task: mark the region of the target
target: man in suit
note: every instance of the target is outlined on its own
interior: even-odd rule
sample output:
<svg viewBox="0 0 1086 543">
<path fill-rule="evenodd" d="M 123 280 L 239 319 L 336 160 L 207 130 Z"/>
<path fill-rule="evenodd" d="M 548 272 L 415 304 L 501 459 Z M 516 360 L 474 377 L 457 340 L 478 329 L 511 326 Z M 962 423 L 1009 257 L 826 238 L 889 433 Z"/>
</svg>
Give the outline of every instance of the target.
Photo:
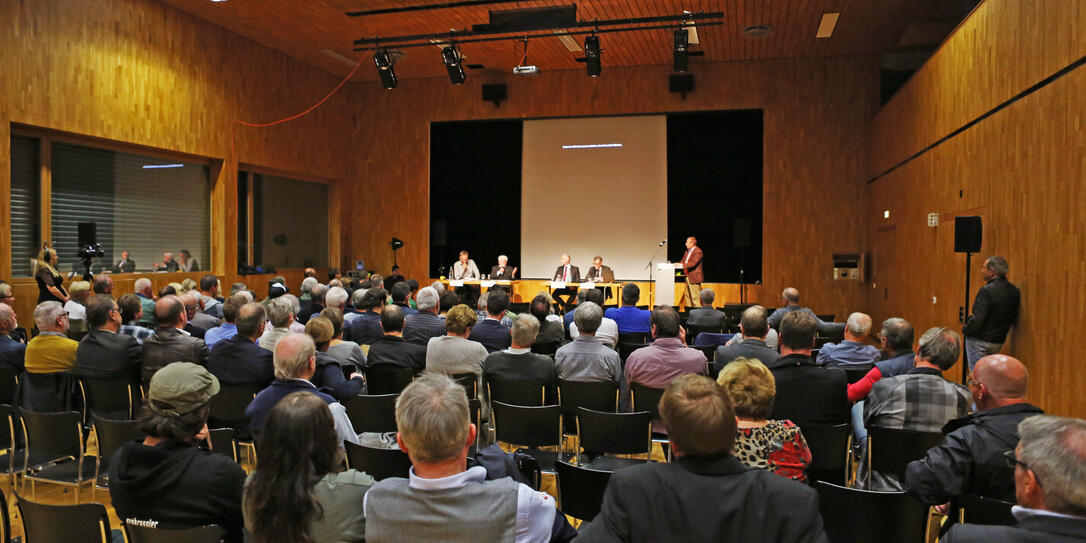
<svg viewBox="0 0 1086 543">
<path fill-rule="evenodd" d="M 1011 509 L 1018 522 L 1017 526 L 993 526 L 974 524 L 961 524 L 955 526 L 940 540 L 947 543 L 1017 542 L 1028 543 L 1065 543 L 1086 541 L 1086 494 L 1082 490 L 1086 485 L 1086 420 L 1043 415 L 1037 415 L 1023 420 L 1017 428 L 1021 438 L 1013 453 L 1007 455 L 1008 462 L 1014 465 L 1015 492 L 1018 505 Z"/>
<path fill-rule="evenodd" d="M 498 264 L 492 267 L 490 275 L 490 279 L 497 280 L 510 280 L 515 279 L 518 268 L 508 264 L 508 258 L 505 254 L 498 257 Z"/>
<path fill-rule="evenodd" d="M 25 343 L 10 336 L 18 326 L 16 313 L 12 307 L 5 303 L 0 303 L 0 367 L 19 373 L 25 370 Z"/>
<path fill-rule="evenodd" d="M 849 407 L 846 396 L 847 376 L 844 369 L 818 366 L 811 357 L 818 322 L 807 312 L 791 312 L 782 319 L 780 337 L 781 357 L 774 362 L 766 365 L 772 371 L 777 387 L 776 397 L 770 419 L 788 419 L 800 426 L 811 424 L 832 425 L 849 421 Z"/>
<path fill-rule="evenodd" d="M 259 346 L 257 341 L 263 333 L 267 316 L 267 312 L 261 303 L 252 302 L 241 306 L 235 318 L 237 333 L 231 338 L 218 342 L 210 353 L 207 366 L 209 371 L 222 383 L 228 385 L 254 385 L 262 389 L 270 384 L 275 379 L 274 370 L 273 353 Z"/>
<path fill-rule="evenodd" d="M 703 266 L 703 252 L 696 244 L 696 238 L 692 236 L 687 238 L 685 245 L 687 249 L 684 254 L 681 264 L 685 277 L 686 288 L 683 294 L 683 302 L 686 307 L 700 307 L 700 286 L 704 279 Z"/>
<path fill-rule="evenodd" d="M 405 322 L 404 314 L 402 308 L 396 305 L 387 305 L 381 312 L 381 318 L 380 322 L 384 335 L 372 344 L 368 353 L 366 363 L 368 367 L 387 365 L 410 368 L 417 373 L 425 370 L 426 346 L 409 343 L 405 341 L 402 334 Z"/>
<path fill-rule="evenodd" d="M 552 296 L 561 306 L 564 311 L 568 311 L 572 304 L 572 302 L 577 290 L 576 285 L 582 281 L 578 267 L 570 264 L 570 254 L 562 254 L 560 262 L 562 263 L 557 268 L 553 278 L 554 281 L 559 281 L 574 285 L 572 288 L 568 286 L 564 288 L 557 289 L 552 292 Z"/>
<path fill-rule="evenodd" d="M 735 412 L 727 393 L 709 378 L 698 375 L 683 375 L 672 380 L 661 398 L 659 410 L 669 429 L 669 439 L 674 458 L 672 463 L 646 463 L 614 472 L 606 489 L 599 515 L 588 526 L 582 526 L 577 540 L 589 543 L 604 542 L 681 541 L 694 543 L 724 541 L 755 541 L 826 542 L 816 491 L 808 486 L 765 471 L 745 466 L 730 454 L 738 431 Z"/>
<path fill-rule="evenodd" d="M 87 322 L 92 329 L 77 346 L 75 368 L 79 376 L 95 379 L 124 380 L 136 385 L 140 384 L 140 369 L 142 361 L 142 348 L 134 337 L 118 333 L 123 323 L 119 305 L 108 295 L 97 295 L 88 300 L 87 309 Z"/>
<path fill-rule="evenodd" d="M 179 271 L 179 266 L 178 262 L 174 260 L 172 252 L 165 252 L 163 255 L 163 263 L 154 263 L 153 267 L 156 272 L 169 272 L 171 273 Z"/>
<path fill-rule="evenodd" d="M 471 329 L 470 339 L 481 344 L 491 353 L 509 347 L 511 343 L 510 331 L 501 322 L 509 306 L 509 295 L 502 289 L 492 289 L 487 294 L 487 302 L 486 307 L 487 317 Z"/>
<path fill-rule="evenodd" d="M 598 255 L 593 258 L 592 265 L 588 270 L 585 277 L 585 281 L 597 283 L 613 283 L 615 279 L 614 274 L 611 268 L 602 264 L 602 257 Z M 597 287 L 597 290 L 603 291 L 605 299 L 610 299 L 612 295 L 610 288 Z"/>
<path fill-rule="evenodd" d="M 769 331 L 767 320 L 767 311 L 764 307 L 756 305 L 744 310 L 740 322 L 740 331 L 743 341 L 718 347 L 716 351 L 714 366 L 714 376 L 720 372 L 724 366 L 740 357 L 759 360 L 768 367 L 772 366 L 780 356 L 776 351 L 768 346 L 765 339 Z M 706 290 L 702 294 L 712 291 Z"/>
<path fill-rule="evenodd" d="M 712 306 L 715 299 L 715 293 L 710 289 L 700 290 L 699 298 L 700 300 L 700 308 L 689 310 L 689 315 L 687 321 L 687 325 L 715 329 L 719 331 L 724 329 L 725 314 Z"/>
<path fill-rule="evenodd" d="M 130 259 L 128 251 L 122 251 L 121 255 L 121 259 L 116 262 L 112 270 L 116 273 L 132 273 L 135 269 L 135 265 L 134 261 Z"/>
</svg>

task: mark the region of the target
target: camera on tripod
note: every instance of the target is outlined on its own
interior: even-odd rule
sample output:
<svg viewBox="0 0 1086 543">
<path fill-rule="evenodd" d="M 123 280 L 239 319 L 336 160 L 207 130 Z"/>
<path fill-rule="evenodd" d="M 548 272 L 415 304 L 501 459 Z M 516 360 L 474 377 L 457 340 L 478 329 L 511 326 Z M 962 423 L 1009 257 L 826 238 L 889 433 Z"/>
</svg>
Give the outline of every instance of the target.
<svg viewBox="0 0 1086 543">
<path fill-rule="evenodd" d="M 90 268 L 93 262 L 93 258 L 106 256 L 102 246 L 97 240 L 95 222 L 80 222 L 78 225 L 78 249 L 76 255 L 84 267 L 84 280 L 91 280 Z"/>
</svg>

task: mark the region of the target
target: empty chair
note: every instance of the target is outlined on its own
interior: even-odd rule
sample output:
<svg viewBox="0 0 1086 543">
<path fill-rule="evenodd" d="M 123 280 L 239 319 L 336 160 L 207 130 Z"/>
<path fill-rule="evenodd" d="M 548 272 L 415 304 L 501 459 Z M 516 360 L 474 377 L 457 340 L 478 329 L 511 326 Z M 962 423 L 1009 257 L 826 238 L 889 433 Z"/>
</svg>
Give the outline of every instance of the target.
<svg viewBox="0 0 1086 543">
<path fill-rule="evenodd" d="M 497 401 L 513 405 L 528 406 L 542 406 L 545 402 L 545 383 L 536 381 L 519 380 L 488 379 L 486 384 L 489 397 L 491 401 Z"/>
<path fill-rule="evenodd" d="M 917 501 L 905 492 L 876 492 L 848 488 L 819 481 L 815 484 L 819 494 L 819 503 L 825 531 L 831 543 L 918 543 L 925 540 L 928 507 Z"/>
<path fill-rule="evenodd" d="M 618 336 L 617 341 L 621 343 L 640 344 L 646 344 L 649 340 L 649 333 L 639 333 L 619 333 Z"/>
<path fill-rule="evenodd" d="M 95 503 L 76 505 L 57 505 L 37 503 L 23 498 L 18 494 L 14 494 L 23 526 L 25 536 L 24 540 L 28 543 L 111 543 L 111 529 L 106 509 L 103 505 Z"/>
<path fill-rule="evenodd" d="M 107 469 L 109 461 L 115 452 L 123 446 L 125 442 L 137 439 L 143 436 L 136 421 L 124 420 L 116 420 L 93 417 L 93 426 L 97 442 L 97 453 L 98 459 L 94 476 L 94 485 L 92 485 L 92 499 L 94 499 L 99 480 Z"/>
<path fill-rule="evenodd" d="M 553 473 L 555 461 L 561 458 L 562 452 L 544 451 L 539 447 L 560 447 L 562 443 L 562 416 L 561 407 L 557 405 L 545 406 L 521 406 L 492 401 L 492 418 L 497 441 L 525 447 L 524 451 L 533 456 L 538 461 L 542 471 Z"/>
<path fill-rule="evenodd" d="M 559 393 L 559 402 L 562 407 L 565 423 L 565 433 L 569 434 L 576 431 L 575 425 L 578 407 L 584 407 L 595 411 L 613 413 L 618 411 L 619 394 L 619 384 L 614 381 L 578 381 L 560 380 L 558 389 Z"/>
<path fill-rule="evenodd" d="M 577 420 L 578 450 L 592 461 L 586 463 L 579 455 L 578 464 L 590 468 L 610 471 L 649 460 L 652 443 L 652 434 L 651 429 L 652 415 L 647 411 L 628 413 L 611 413 L 595 411 L 579 406 Z M 611 457 L 606 454 L 645 454 L 644 460 Z"/>
<path fill-rule="evenodd" d="M 344 445 L 346 453 L 348 467 L 368 474 L 376 480 L 380 480 L 392 477 L 407 477 L 412 464 L 407 454 L 399 449 L 393 449 L 375 448 L 344 441 Z"/>
<path fill-rule="evenodd" d="M 851 454 L 852 434 L 850 425 L 846 423 L 838 425 L 805 425 L 800 429 L 807 443 L 812 459 L 806 470 L 809 481 L 819 480 L 841 485 L 845 485 L 851 482 L 850 472 L 852 453 Z"/>
<path fill-rule="evenodd" d="M 905 481 L 904 476 L 908 462 L 923 458 L 930 448 L 940 445 L 943 441 L 943 436 L 941 432 L 928 432 L 893 429 L 873 425 L 868 427 L 866 464 L 869 481 L 873 472 L 888 475 L 896 476 L 897 481 Z"/>
<path fill-rule="evenodd" d="M 207 441 L 210 449 L 212 452 L 225 455 L 240 464 L 240 459 L 238 449 L 237 431 L 232 428 L 218 428 L 216 429 L 209 429 Z"/>
<path fill-rule="evenodd" d="M 29 467 L 23 478 L 22 488 L 27 480 L 31 481 L 32 493 L 36 492 L 36 481 L 74 487 L 74 501 L 79 504 L 79 490 L 82 484 L 88 482 L 93 483 L 97 468 L 97 457 L 85 455 L 81 414 L 73 411 L 57 413 L 39 413 L 23 410 L 21 419 L 23 431 L 26 436 L 27 444 L 24 460 Z M 33 464 L 28 461 L 32 455 L 36 460 Z"/>
<path fill-rule="evenodd" d="M 225 538 L 225 531 L 221 526 L 213 525 L 184 529 L 169 529 L 145 527 L 125 524 L 124 529 L 129 543 L 221 543 Z"/>
<path fill-rule="evenodd" d="M 140 389 L 138 384 L 119 379 L 96 379 L 80 377 L 78 381 L 88 419 L 92 414 L 116 420 L 130 420 L 134 418 L 140 401 Z"/>
<path fill-rule="evenodd" d="M 585 521 L 590 521 L 599 513 L 611 472 L 580 467 L 564 462 L 559 462 L 555 464 L 557 481 L 559 505 L 563 513 Z"/>
<path fill-rule="evenodd" d="M 452 378 L 464 387 L 469 399 L 475 399 L 478 395 L 478 382 L 479 376 L 473 373 L 450 374 Z"/>
<path fill-rule="evenodd" d="M 954 498 L 953 502 L 959 508 L 959 522 L 975 524 L 1012 526 L 1018 524 L 1010 509 L 1016 504 L 996 499 L 970 494 L 965 494 Z"/>
<path fill-rule="evenodd" d="M 356 433 L 371 432 L 381 433 L 397 431 L 395 415 L 395 407 L 397 394 L 385 394 L 381 395 L 358 395 L 347 401 L 344 407 Z"/>
<path fill-rule="evenodd" d="M 208 428 L 231 428 L 237 431 L 239 445 L 251 451 L 250 462 L 257 458 L 256 448 L 245 412 L 246 408 L 260 390 L 256 385 L 221 385 L 219 393 L 213 396 L 210 401 L 210 413 L 208 423 Z"/>
<path fill-rule="evenodd" d="M 398 394 L 414 379 L 414 371 L 410 368 L 382 364 L 382 365 L 367 367 L 364 371 L 367 384 L 367 392 L 372 395 Z"/>
</svg>

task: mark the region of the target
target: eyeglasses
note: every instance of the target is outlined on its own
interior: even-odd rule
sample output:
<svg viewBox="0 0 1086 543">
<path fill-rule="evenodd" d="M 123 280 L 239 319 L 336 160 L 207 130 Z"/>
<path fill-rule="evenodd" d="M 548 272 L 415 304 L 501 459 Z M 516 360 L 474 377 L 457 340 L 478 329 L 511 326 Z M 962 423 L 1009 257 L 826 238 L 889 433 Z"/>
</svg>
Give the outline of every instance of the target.
<svg viewBox="0 0 1086 543">
<path fill-rule="evenodd" d="M 978 386 L 978 387 L 983 385 L 983 383 L 979 382 L 974 376 L 970 375 L 967 380 L 967 384 L 970 386 Z"/>
<path fill-rule="evenodd" d="M 1007 450 L 1003 454 L 1009 467 L 1014 468 L 1018 465 L 1021 465 L 1023 469 L 1033 472 L 1035 478 L 1037 482 L 1038 486 L 1042 486 L 1040 480 L 1035 471 L 1030 468 L 1028 464 L 1017 458 L 1014 450 Z"/>
</svg>

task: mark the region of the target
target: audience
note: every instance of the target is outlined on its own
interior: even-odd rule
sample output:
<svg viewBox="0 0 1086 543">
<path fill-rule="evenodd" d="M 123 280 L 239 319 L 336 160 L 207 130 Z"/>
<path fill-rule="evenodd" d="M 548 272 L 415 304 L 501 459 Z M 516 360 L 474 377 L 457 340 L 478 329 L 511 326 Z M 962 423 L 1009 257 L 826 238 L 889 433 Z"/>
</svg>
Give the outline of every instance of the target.
<svg viewBox="0 0 1086 543">
<path fill-rule="evenodd" d="M 315 272 L 312 274 L 306 274 L 300 286 L 300 301 L 304 303 L 311 301 L 311 292 L 314 287 L 320 283 L 315 276 Z"/>
<path fill-rule="evenodd" d="M 613 347 L 617 344 L 618 338 L 618 324 L 612 319 L 605 316 L 601 319 L 601 323 L 595 334 L 596 340 L 603 344 Z M 604 300 L 603 294 L 597 289 L 592 289 L 587 291 L 584 299 L 579 299 L 579 304 L 586 301 L 594 303 L 602 309 Z M 568 325 L 570 337 L 575 340 L 579 334 L 579 330 L 574 318 Z M 570 311 L 566 315 L 575 316 L 575 311 Z"/>
<path fill-rule="evenodd" d="M 707 329 L 714 329 L 718 331 L 723 331 L 725 324 L 725 314 L 712 306 L 715 299 L 715 292 L 707 288 L 701 290 L 699 296 L 701 307 L 690 309 L 686 324 L 689 326 L 695 326 Z"/>
<path fill-rule="evenodd" d="M 605 316 L 615 321 L 618 326 L 618 332 L 622 334 L 639 333 L 649 333 L 651 325 L 651 311 L 636 308 L 636 306 L 640 298 L 640 288 L 634 283 L 627 283 L 622 287 L 620 299 L 621 307 L 606 309 Z"/>
<path fill-rule="evenodd" d="M 768 318 L 768 323 L 772 328 L 779 329 L 784 316 L 792 312 L 801 311 L 807 314 L 814 319 L 817 325 L 817 332 L 826 335 L 832 335 L 840 333 L 845 325 L 841 323 L 825 322 L 818 318 L 814 312 L 807 308 L 800 306 L 800 295 L 798 290 L 793 287 L 787 287 L 782 293 L 782 299 L 785 303 L 784 307 L 776 309 Z"/>
<path fill-rule="evenodd" d="M 93 285 L 93 290 L 94 294 L 104 294 L 112 296 L 114 284 L 110 274 L 104 272 L 95 278 Z"/>
<path fill-rule="evenodd" d="M 143 315 L 143 308 L 141 299 L 136 294 L 127 294 L 118 299 L 118 304 L 124 324 L 121 326 L 120 333 L 134 337 L 138 343 L 142 345 L 144 341 L 154 335 L 154 330 L 143 326 L 138 323 L 142 321 Z"/>
<path fill-rule="evenodd" d="M 67 337 L 68 317 L 59 301 L 47 301 L 38 304 L 34 311 L 33 317 L 40 334 L 30 340 L 25 349 L 25 370 L 29 373 L 53 373 L 66 371 L 74 368 L 78 343 Z"/>
<path fill-rule="evenodd" d="M 659 306 L 652 311 L 650 328 L 653 341 L 649 346 L 635 350 L 627 358 L 625 369 L 625 377 L 631 390 L 635 383 L 652 388 L 665 389 L 674 378 L 687 374 L 706 375 L 706 357 L 702 351 L 687 346 L 685 342 L 685 332 L 680 325 L 678 315 L 674 309 L 668 306 Z M 653 431 L 667 433 L 666 426 L 659 421 L 653 421 Z M 623 296 L 627 295 L 624 288 Z"/>
<path fill-rule="evenodd" d="M 409 303 L 411 288 L 409 284 L 405 281 L 401 281 L 396 283 L 388 290 L 393 304 L 401 307 L 405 316 L 413 315 L 418 311 L 411 307 Z"/>
<path fill-rule="evenodd" d="M 223 323 L 219 326 L 208 330 L 205 334 L 204 341 L 212 348 L 217 342 L 229 339 L 235 336 L 237 332 L 236 321 L 236 317 L 238 312 L 243 305 L 252 301 L 243 295 L 237 293 L 232 295 L 222 304 L 223 318 Z"/>
<path fill-rule="evenodd" d="M 579 334 L 573 341 L 559 348 L 555 356 L 555 368 L 559 379 L 571 381 L 615 381 L 619 386 L 619 395 L 620 411 L 628 411 L 628 385 L 624 377 L 620 357 L 616 351 L 602 344 L 595 336 L 603 320 L 603 309 L 594 302 L 587 301 L 577 305 L 575 311 L 575 320 Z"/>
<path fill-rule="evenodd" d="M 312 393 L 294 392 L 279 401 L 268 414 L 259 441 L 260 450 L 275 450 L 275 454 L 262 456 L 259 467 L 248 477 L 245 487 L 243 504 L 245 524 L 252 543 L 274 543 L 282 541 L 363 541 L 366 534 L 362 503 L 363 497 L 376 481 L 370 476 L 354 469 L 340 470 L 343 458 L 333 416 L 326 402 Z"/>
<path fill-rule="evenodd" d="M 366 366 L 366 357 L 361 348 L 356 342 L 343 340 L 343 323 L 341 310 L 333 307 L 326 307 L 319 316 L 326 318 L 333 326 L 333 335 L 327 350 L 327 355 L 334 359 L 342 367 L 352 371 L 359 371 Z"/>
<path fill-rule="evenodd" d="M 15 370 L 15 373 L 20 373 L 25 370 L 25 358 L 26 344 L 11 337 L 11 335 L 18 326 L 17 315 L 13 308 L 5 303 L 0 303 L 0 368 L 8 370 Z"/>
<path fill-rule="evenodd" d="M 85 321 L 86 317 L 85 310 L 85 305 L 87 300 L 91 293 L 91 284 L 87 281 L 74 281 L 68 286 L 69 299 L 64 305 L 64 309 L 68 313 L 69 321 Z"/>
<path fill-rule="evenodd" d="M 741 342 L 719 346 L 716 350 L 714 362 L 714 371 L 718 375 L 726 365 L 735 360 L 740 358 L 757 359 L 767 366 L 772 366 L 780 356 L 775 349 L 769 347 L 766 342 L 766 337 L 770 330 L 767 320 L 767 312 L 765 308 L 757 304 L 744 310 L 741 316 L 740 327 Z M 707 289 L 701 292 L 713 292 Z"/>
<path fill-rule="evenodd" d="M 96 295 L 89 300 L 86 307 L 88 325 L 92 328 L 79 344 L 76 350 L 75 369 L 78 375 L 85 378 L 121 380 L 137 386 L 140 382 L 140 370 L 142 362 L 142 347 L 133 337 L 118 333 L 122 325 L 122 317 L 117 303 L 108 295 Z"/>
<path fill-rule="evenodd" d="M 545 391 L 544 398 L 547 405 L 557 404 L 557 375 L 554 362 L 549 356 L 531 352 L 531 346 L 535 343 L 539 328 L 539 322 L 533 315 L 521 314 L 514 321 L 510 334 L 510 345 L 507 349 L 491 352 L 483 363 L 483 381 L 492 388 L 497 386 L 496 382 L 517 381 L 536 383 Z"/>
<path fill-rule="evenodd" d="M 437 292 L 432 287 L 423 287 L 416 296 L 417 308 L 416 314 L 407 314 L 404 329 L 404 340 L 410 343 L 425 346 L 431 338 L 444 336 L 446 332 L 446 319 L 438 315 L 440 298 Z"/>
<path fill-rule="evenodd" d="M 675 460 L 669 463 L 647 463 L 622 469 L 611 474 L 599 515 L 587 526 L 582 528 L 577 540 L 586 542 L 679 541 L 692 543 L 728 541 L 826 542 L 816 491 L 809 487 L 759 469 L 751 469 L 731 455 L 737 432 L 735 412 L 726 392 L 709 378 L 695 375 L 683 375 L 671 381 L 660 402 L 660 414 L 669 429 L 670 444 Z"/>
<path fill-rule="evenodd" d="M 382 288 L 377 287 L 366 290 L 362 308 L 366 310 L 352 321 L 350 339 L 361 345 L 371 345 L 384 335 L 381 326 L 381 314 L 386 305 L 387 292 Z"/>
<path fill-rule="evenodd" d="M 345 339 L 351 339 L 350 332 L 352 322 L 365 311 L 365 305 L 364 298 L 367 290 L 363 288 L 358 288 L 352 292 L 350 299 L 351 301 L 351 306 L 349 310 L 345 311 L 344 316 L 344 335 Z"/>
<path fill-rule="evenodd" d="M 306 333 L 313 339 L 316 350 L 316 364 L 315 373 L 310 379 L 317 388 L 326 391 L 334 397 L 337 401 L 344 402 L 360 393 L 364 384 L 364 378 L 362 374 L 357 372 L 352 372 L 349 379 L 344 377 L 342 367 L 338 361 L 326 353 L 334 334 L 334 327 L 327 318 L 320 316 L 313 316 L 306 325 Z"/>
<path fill-rule="evenodd" d="M 349 295 L 345 289 L 341 286 L 330 286 L 329 289 L 325 295 L 325 304 L 326 308 L 332 308 L 339 309 L 341 313 L 345 310 Z"/>
<path fill-rule="evenodd" d="M 417 373 L 423 371 L 426 366 L 426 346 L 407 343 L 402 336 L 404 324 L 404 314 L 401 306 L 391 304 L 385 306 L 381 313 L 380 325 L 384 335 L 371 345 L 367 357 L 367 367 L 389 365 L 411 369 Z"/>
<path fill-rule="evenodd" d="M 796 481 L 807 482 L 806 468 L 811 464 L 811 453 L 799 427 L 789 420 L 767 420 L 771 414 L 776 394 L 775 380 L 769 369 L 757 359 L 738 358 L 724 367 L 717 378 L 717 383 L 728 393 L 738 419 L 738 431 L 733 455 L 747 466 L 767 470 Z"/>
<path fill-rule="evenodd" d="M 849 407 L 846 394 L 847 378 L 845 371 L 839 368 L 819 366 L 810 357 L 815 340 L 817 320 L 809 311 L 790 311 L 782 319 L 780 325 L 781 357 L 767 365 L 772 371 L 777 391 L 771 418 L 778 420 L 790 420 L 802 427 L 809 425 L 829 425 L 845 423 L 849 418 Z"/>
<path fill-rule="evenodd" d="M 207 328 L 193 323 L 192 318 L 199 316 L 202 322 L 206 323 L 206 319 L 211 318 L 206 315 L 198 313 L 199 296 L 194 293 L 186 293 L 178 295 L 185 307 L 186 317 L 186 324 L 183 330 L 190 335 L 204 340 Z"/>
<path fill-rule="evenodd" d="M 206 366 L 209 356 L 208 346 L 203 340 L 189 336 L 183 330 L 186 320 L 183 302 L 175 296 L 168 296 L 161 299 L 155 304 L 154 317 L 158 327 L 155 334 L 146 340 L 143 345 L 143 357 L 141 374 L 143 383 L 148 383 L 156 371 L 170 363 L 181 361 Z"/>
<path fill-rule="evenodd" d="M 440 292 L 440 301 L 439 305 L 440 309 L 439 316 L 446 317 L 449 310 L 458 305 L 460 305 L 459 298 L 455 293 L 450 291 L 451 292 Z"/>
<path fill-rule="evenodd" d="M 879 335 L 881 344 L 881 360 L 875 363 L 874 367 L 860 380 L 848 386 L 848 400 L 860 406 L 860 412 L 862 416 L 862 400 L 867 396 L 875 382 L 884 377 L 891 377 L 905 373 L 913 368 L 915 356 L 913 351 L 914 331 L 913 326 L 904 319 L 894 317 L 884 321 Z M 855 413 L 854 405 L 854 419 L 858 418 Z"/>
<path fill-rule="evenodd" d="M 270 327 L 265 326 L 265 330 L 260 338 L 258 343 L 261 348 L 274 352 L 275 345 L 278 340 L 285 335 L 291 332 L 290 325 L 293 321 L 294 317 L 293 308 L 290 300 L 282 296 L 277 298 L 269 300 L 266 306 Z"/>
<path fill-rule="evenodd" d="M 149 278 L 141 277 L 135 281 L 134 286 L 135 295 L 138 297 L 142 308 L 142 317 L 139 317 L 137 324 L 144 327 L 153 329 L 155 325 L 154 316 L 155 301 L 153 297 L 152 283 Z"/>
<path fill-rule="evenodd" d="M 879 358 L 879 350 L 875 347 L 864 342 L 872 326 L 871 317 L 863 313 L 855 312 L 848 317 L 844 331 L 844 340 L 840 343 L 827 343 L 820 348 L 816 362 L 821 365 L 851 368 L 870 368 Z"/>
<path fill-rule="evenodd" d="M 303 325 L 313 316 L 319 314 L 325 307 L 325 297 L 329 289 L 326 285 L 320 284 L 316 284 L 311 289 L 309 293 L 311 298 L 307 301 L 302 299 L 302 306 L 297 316 L 296 320 Z"/>
<path fill-rule="evenodd" d="M 471 373 L 481 377 L 484 361 L 488 355 L 487 349 L 479 343 L 469 340 L 472 329 L 476 322 L 476 314 L 467 305 L 459 304 L 450 309 L 446 317 L 447 335 L 429 339 L 426 348 L 426 369 L 450 375 Z"/>
<path fill-rule="evenodd" d="M 486 292 L 479 295 L 476 301 L 477 307 L 477 325 L 482 323 L 488 318 L 487 308 L 490 292 L 494 292 L 499 289 L 492 289 L 488 292 Z M 514 315 L 512 313 L 507 311 L 500 319 L 500 323 L 508 330 L 512 325 Z M 465 301 L 464 304 L 470 304 L 470 301 Z"/>
<path fill-rule="evenodd" d="M 511 343 L 510 328 L 503 325 L 503 319 L 509 307 L 509 296 L 503 289 L 493 289 L 486 294 L 486 318 L 473 327 L 471 340 L 481 343 L 488 351 L 492 353 L 509 347 Z"/>
<path fill-rule="evenodd" d="M 207 368 L 223 385 L 253 385 L 261 389 L 269 385 L 274 380 L 273 353 L 259 346 L 256 341 L 263 333 L 266 321 L 266 311 L 263 305 L 254 302 L 245 304 L 238 310 L 235 318 L 237 333 L 233 338 L 221 341 L 212 348 L 208 359 Z"/>
<path fill-rule="evenodd" d="M 220 284 L 219 279 L 214 275 L 208 274 L 201 277 L 199 284 L 199 288 L 203 303 L 203 312 L 217 319 L 223 319 L 222 304 L 218 298 L 220 291 Z"/>
<path fill-rule="evenodd" d="M 204 312 L 204 300 L 202 296 L 198 291 L 190 290 L 181 297 L 185 303 L 186 311 L 189 321 L 193 326 L 201 328 L 204 332 L 220 325 L 222 320 Z"/>
<path fill-rule="evenodd" d="M 138 419 L 139 432 L 147 437 L 125 443 L 113 456 L 109 464 L 108 477 L 111 502 L 121 522 L 167 529 L 183 529 L 215 524 L 225 529 L 229 543 L 240 543 L 244 541 L 241 504 L 246 473 L 231 457 L 201 449 L 195 444 L 207 438 L 208 431 L 206 423 L 210 412 L 209 401 L 220 389 L 219 381 L 204 368 L 188 362 L 177 362 L 168 365 L 153 376 L 147 391 L 147 400 Z"/>
<path fill-rule="evenodd" d="M 550 303 L 547 296 L 541 294 L 533 298 L 530 304 L 530 312 L 540 323 L 540 329 L 536 341 L 538 343 L 550 343 L 561 344 L 566 336 L 561 321 L 548 319 L 552 312 Z"/>
</svg>

